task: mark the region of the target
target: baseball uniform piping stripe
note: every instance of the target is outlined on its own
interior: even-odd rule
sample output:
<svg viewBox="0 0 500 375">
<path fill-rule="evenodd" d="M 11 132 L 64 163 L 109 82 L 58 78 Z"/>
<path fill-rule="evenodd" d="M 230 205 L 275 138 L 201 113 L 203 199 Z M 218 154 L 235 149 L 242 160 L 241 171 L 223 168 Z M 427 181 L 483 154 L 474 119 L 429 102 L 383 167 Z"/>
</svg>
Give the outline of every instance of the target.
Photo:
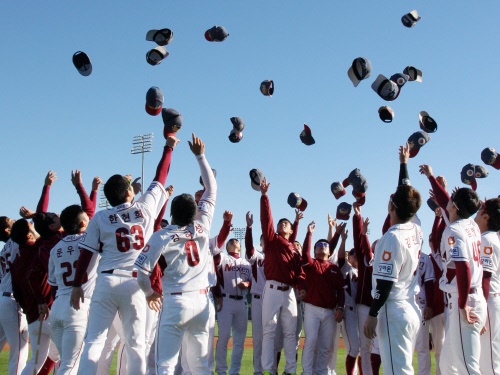
<svg viewBox="0 0 500 375">
<path fill-rule="evenodd" d="M 464 350 L 462 336 L 462 326 L 460 318 L 460 313 L 459 311 L 458 320 L 459 324 L 459 328 L 461 344 L 462 353 L 464 365 L 467 371 L 467 374 L 471 375 L 470 374 L 470 373 L 467 366 L 467 362 L 466 362 Z"/>
<path fill-rule="evenodd" d="M 84 340 L 81 341 L 80 347 L 78 351 L 78 355 L 77 358 L 73 364 L 73 365 L 69 372 L 71 375 L 73 368 L 74 370 L 77 363 L 78 363 L 78 359 L 81 355 L 82 350 L 84 345 Z M 87 320 L 88 322 L 89 309 L 87 311 Z"/>
<path fill-rule="evenodd" d="M 23 338 L 22 339 L 21 322 L 21 314 L 18 314 L 18 358 L 16 368 L 16 373 L 17 375 L 20 361 L 20 354 L 22 342 Z M 4 295 L 5 297 L 5 292 Z"/>
<path fill-rule="evenodd" d="M 489 352 L 490 357 L 491 369 L 493 374 L 496 374 L 494 367 L 493 350 L 493 345 L 491 331 L 491 324 L 490 320 L 489 309 L 487 309 L 487 319 L 488 325 L 490 328 L 489 330 L 488 328 L 488 333 L 490 345 Z"/>
<path fill-rule="evenodd" d="M 387 332 L 388 332 L 389 346 L 390 355 L 391 363 L 392 374 L 395 374 L 393 365 L 392 354 L 392 348 L 390 336 L 390 329 L 388 316 L 387 311 L 387 305 L 385 309 L 386 320 Z"/>
</svg>

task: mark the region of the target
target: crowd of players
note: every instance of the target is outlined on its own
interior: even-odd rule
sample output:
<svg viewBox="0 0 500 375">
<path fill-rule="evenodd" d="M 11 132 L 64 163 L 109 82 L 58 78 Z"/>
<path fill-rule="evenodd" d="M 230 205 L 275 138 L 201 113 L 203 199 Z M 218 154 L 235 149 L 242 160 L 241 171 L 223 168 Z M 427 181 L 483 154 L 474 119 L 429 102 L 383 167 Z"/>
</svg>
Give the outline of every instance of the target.
<svg viewBox="0 0 500 375">
<path fill-rule="evenodd" d="M 313 242 L 315 222 L 309 223 L 303 244 L 295 239 L 303 212 L 296 210 L 295 220 L 280 219 L 275 226 L 267 193 L 271 185 L 265 178 L 260 181 L 260 222 L 262 230 L 259 252 L 253 245 L 253 214 L 247 212 L 244 251 L 239 240 L 230 236 L 233 213 L 225 210 L 223 225 L 217 235 L 210 231 L 216 203 L 217 183 L 205 155 L 205 144 L 193 134 L 189 146 L 199 165 L 204 188 L 194 195 L 180 194 L 170 201 L 170 224 L 162 219 L 174 187 L 164 187 L 177 137 L 166 133 L 166 143 L 152 183 L 144 193 L 136 198 L 137 186 L 128 176 L 114 175 L 103 186 L 110 208 L 96 212 L 97 190 L 102 181 L 96 176 L 89 196 L 84 189 L 79 170 L 70 176 L 82 203 L 66 207 L 59 215 L 48 211 L 50 188 L 58 176 L 49 171 L 35 212 L 22 206 L 18 220 L 0 216 L 0 239 L 6 243 L 0 254 L 1 263 L 0 304 L 0 344 L 9 343 L 9 374 L 108 374 L 115 347 L 119 346 L 117 373 L 129 374 L 212 374 L 215 365 L 216 374 L 240 374 L 248 317 L 247 293 L 251 293 L 251 304 L 254 374 L 275 374 L 284 349 L 285 374 L 296 374 L 299 341 L 303 327 L 305 339 L 302 354 L 302 374 L 335 374 L 340 331 L 346 348 L 345 373 L 378 374 L 382 365 L 385 374 L 413 374 L 413 352 L 418 352 L 418 374 L 431 374 L 430 341 L 434 350 L 437 374 L 500 374 L 500 198 L 481 200 L 471 188 L 457 188 L 449 195 L 444 177 L 434 177 L 431 166 L 420 165 L 420 172 L 428 177 L 437 210 L 429 239 L 430 255 L 422 252 L 423 236 L 417 214 L 422 200 L 419 192 L 411 186 L 408 171 L 409 146 L 399 147 L 400 171 L 397 186 L 388 203 L 388 212 L 380 240 L 370 242 L 368 235 L 369 219 L 361 217 L 362 202 L 354 203 L 351 235 L 345 224 L 328 217 L 329 232 L 326 237 Z M 226 360 L 228 342 L 232 334 L 233 348 L 229 367 Z M 219 332 L 215 349 L 213 345 L 216 314 Z M 346 239 L 352 235 L 354 247 L 346 250 Z M 28 362 L 28 332 L 32 355 Z"/>
</svg>

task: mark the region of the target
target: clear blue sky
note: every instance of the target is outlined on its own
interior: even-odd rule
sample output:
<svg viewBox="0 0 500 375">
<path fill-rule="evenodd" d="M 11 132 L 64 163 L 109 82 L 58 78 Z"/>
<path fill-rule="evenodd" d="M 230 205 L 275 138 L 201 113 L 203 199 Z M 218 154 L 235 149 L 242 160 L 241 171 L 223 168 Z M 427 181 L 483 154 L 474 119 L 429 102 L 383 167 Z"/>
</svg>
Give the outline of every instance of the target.
<svg viewBox="0 0 500 375">
<path fill-rule="evenodd" d="M 251 168 L 261 168 L 271 182 L 270 197 L 275 219 L 295 215 L 285 201 L 289 193 L 295 190 L 309 201 L 298 239 L 303 240 L 307 223 L 314 220 L 318 223 L 314 238 L 326 237 L 328 211 L 334 215 L 338 202 L 330 192 L 330 183 L 344 179 L 357 166 L 368 179 L 369 187 L 363 213 L 372 220 L 371 239 L 379 238 L 389 195 L 396 187 L 398 168 L 398 146 L 418 129 L 418 111 L 427 110 L 440 127 L 409 166 L 411 181 L 427 200 L 429 183 L 418 171 L 418 164 L 431 163 L 436 173 L 445 175 L 451 186 L 462 186 L 459 173 L 465 163 L 481 164 L 480 151 L 487 146 L 500 150 L 498 88 L 500 2 L 491 0 L 481 4 L 460 0 L 452 3 L 408 1 L 259 1 L 158 1 L 136 2 L 85 1 L 46 1 L 1 2 L 0 7 L 0 32 L 3 37 L 0 64 L 0 124 L 2 131 L 2 174 L 0 215 L 16 217 L 20 205 L 36 206 L 47 170 L 54 169 L 59 177 L 51 192 L 50 210 L 56 212 L 79 201 L 69 179 L 71 169 L 81 169 L 88 191 L 93 176 L 100 175 L 104 180 L 115 173 L 140 175 L 140 157 L 129 154 L 133 135 L 155 132 L 154 152 L 146 155 L 146 183 L 152 179 L 163 145 L 161 117 L 151 117 L 144 112 L 145 94 L 150 85 L 160 86 L 165 94 L 165 105 L 183 113 L 184 121 L 167 183 L 175 185 L 175 194 L 199 190 L 199 170 L 186 142 L 193 131 L 205 141 L 207 159 L 216 170 L 219 189 L 213 233 L 218 232 L 225 208 L 235 212 L 234 226 L 245 226 L 244 214 L 250 209 L 258 219 L 260 193 L 251 189 L 248 174 Z M 409 65 L 422 69 L 424 83 L 408 82 L 396 102 L 384 102 L 369 87 L 379 73 L 389 76 Z M 145 53 L 155 45 L 144 38 L 149 29 L 167 27 L 174 31 L 168 58 L 156 67 L 146 64 Z M 372 60 L 373 75 L 354 89 L 346 73 L 353 59 L 362 55 Z M 478 181 L 478 194 L 489 197 L 500 195 L 500 172 L 488 166 L 490 177 Z M 81 49 L 92 58 L 93 74 L 82 78 L 72 64 L 72 54 Z M 225 25 L 231 36 L 222 43 L 208 43 L 204 38 L 204 31 L 214 25 Z M 243 139 L 238 145 L 228 142 L 232 116 L 241 116 L 246 122 Z M 404 28 L 400 17 L 415 8 L 423 18 L 413 29 Z M 397 114 L 392 124 L 384 124 L 378 119 L 377 108 L 389 104 Z M 317 143 L 309 148 L 298 140 L 304 122 L 310 126 Z M 419 214 L 426 234 L 431 230 L 433 215 L 424 202 Z M 274 97 L 263 97 L 258 86 L 264 79 L 273 79 L 276 87 Z M 343 200 L 352 203 L 351 188 Z"/>
</svg>

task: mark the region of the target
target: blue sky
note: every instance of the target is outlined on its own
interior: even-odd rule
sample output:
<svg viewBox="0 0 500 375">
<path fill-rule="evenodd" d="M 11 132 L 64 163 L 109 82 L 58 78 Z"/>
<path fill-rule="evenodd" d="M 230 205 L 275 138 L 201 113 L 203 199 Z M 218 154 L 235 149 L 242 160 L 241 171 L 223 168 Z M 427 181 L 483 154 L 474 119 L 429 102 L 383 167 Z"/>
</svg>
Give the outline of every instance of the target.
<svg viewBox="0 0 500 375">
<path fill-rule="evenodd" d="M 466 163 L 482 164 L 479 153 L 487 146 L 500 150 L 498 88 L 500 79 L 495 69 L 500 59 L 498 16 L 500 4 L 493 0 L 481 5 L 460 0 L 448 5 L 442 2 L 361 1 L 357 2 L 318 1 L 306 2 L 293 0 L 285 2 L 189 1 L 111 2 L 86 1 L 8 2 L 0 3 L 0 30 L 2 37 L 0 116 L 3 154 L 0 215 L 15 217 L 21 204 L 35 208 L 47 170 L 54 169 L 60 178 L 52 188 L 50 210 L 56 212 L 79 200 L 70 182 L 71 169 L 81 169 L 88 191 L 93 176 L 100 175 L 104 180 L 115 173 L 140 175 L 140 157 L 129 154 L 133 135 L 155 132 L 154 152 L 146 155 L 146 183 L 152 179 L 163 143 L 161 117 L 151 117 L 143 110 L 147 88 L 158 85 L 165 93 L 165 106 L 174 108 L 183 114 L 184 121 L 167 183 L 175 185 L 175 194 L 199 190 L 199 170 L 186 142 L 193 131 L 206 142 L 208 161 L 217 170 L 219 190 L 213 234 L 218 231 L 225 208 L 234 211 L 234 226 L 245 226 L 244 214 L 250 209 L 258 218 L 260 194 L 250 188 L 249 169 L 261 168 L 271 182 L 270 197 L 275 219 L 295 215 L 285 201 L 290 192 L 298 192 L 309 201 L 298 239 L 303 240 L 307 223 L 316 220 L 315 238 L 326 236 L 328 211 L 333 214 L 341 201 L 353 202 L 350 189 L 343 200 L 336 201 L 330 191 L 330 183 L 343 180 L 353 168 L 360 168 L 369 183 L 363 214 L 371 218 L 371 239 L 378 238 L 387 208 L 388 195 L 396 188 L 398 169 L 398 146 L 418 129 L 418 111 L 426 110 L 437 121 L 439 129 L 409 165 L 411 181 L 427 200 L 429 184 L 418 172 L 418 164 L 431 163 L 436 173 L 445 175 L 451 186 L 462 186 L 459 172 Z M 397 99 L 389 104 L 378 97 L 370 86 L 378 74 L 389 76 L 403 70 L 408 64 L 423 70 L 423 83 L 408 82 Z M 146 64 L 145 53 L 156 45 L 144 39 L 148 29 L 167 27 L 174 31 L 174 39 L 167 48 L 171 55 L 157 67 Z M 362 56 L 372 60 L 373 75 L 354 89 L 346 73 L 353 59 Z M 499 195 L 500 172 L 487 166 L 490 176 L 477 182 L 480 197 Z M 71 63 L 72 54 L 81 49 L 92 58 L 93 74 L 82 78 Z M 222 43 L 208 43 L 204 38 L 204 31 L 214 25 L 224 25 L 231 35 Z M 228 142 L 232 116 L 241 116 L 246 124 L 240 144 Z M 413 29 L 404 28 L 400 17 L 415 8 L 423 18 Z M 377 111 L 381 105 L 390 105 L 397 115 L 391 125 L 380 122 Z M 305 122 L 310 126 L 317 144 L 307 147 L 298 138 Z M 425 204 L 419 213 L 425 233 L 429 233 L 434 217 Z M 275 81 L 274 97 L 263 97 L 258 84 L 267 78 Z"/>
</svg>

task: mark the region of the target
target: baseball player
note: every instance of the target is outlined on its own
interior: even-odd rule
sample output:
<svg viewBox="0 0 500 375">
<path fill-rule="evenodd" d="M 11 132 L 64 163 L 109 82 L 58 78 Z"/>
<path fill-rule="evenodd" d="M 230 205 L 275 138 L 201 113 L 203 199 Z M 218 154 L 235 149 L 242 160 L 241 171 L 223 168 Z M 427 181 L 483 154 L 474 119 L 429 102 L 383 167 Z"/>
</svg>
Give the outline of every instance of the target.
<svg viewBox="0 0 500 375">
<path fill-rule="evenodd" d="M 264 272 L 264 249 L 261 235 L 261 243 L 262 253 L 255 250 L 253 243 L 252 233 L 253 219 L 253 215 L 249 212 L 246 213 L 246 224 L 247 222 L 245 237 L 246 259 L 251 264 L 252 276 L 251 290 L 252 298 L 251 306 L 252 326 L 253 356 L 253 363 L 254 375 L 261 375 L 263 371 L 261 359 L 262 353 L 262 297 L 266 279 Z"/>
<path fill-rule="evenodd" d="M 223 253 L 218 254 L 214 258 L 223 299 L 222 307 L 218 314 L 218 319 L 219 335 L 216 347 L 216 363 L 215 372 L 218 374 L 226 374 L 227 370 L 227 345 L 232 332 L 233 342 L 233 346 L 231 358 L 231 366 L 229 370 L 229 374 L 239 374 L 241 366 L 248 321 L 248 309 L 246 296 L 251 282 L 251 265 L 244 259 L 240 258 L 241 245 L 237 239 L 233 238 L 228 241 L 226 245 L 227 254 Z M 231 222 L 233 214 L 229 211 L 225 211 L 224 216 L 224 221 Z"/>
<path fill-rule="evenodd" d="M 138 282 L 146 297 L 149 307 L 161 312 L 158 325 L 156 350 L 157 356 L 157 374 L 173 374 L 174 372 L 184 334 L 187 334 L 189 352 L 188 357 L 188 364 L 191 371 L 197 374 L 211 374 L 208 364 L 208 346 L 209 300 L 207 294 L 210 265 L 209 234 L 215 206 L 217 186 L 211 169 L 204 155 L 205 147 L 201 139 L 194 135 L 189 145 L 199 164 L 204 185 L 206 189 L 197 207 L 192 195 L 183 194 L 174 198 L 171 204 L 171 220 L 172 224 L 154 234 L 134 264 L 139 268 Z M 160 255 L 164 256 L 167 264 L 162 280 L 165 298 L 165 308 L 162 308 L 162 296 L 151 288 L 148 275 L 152 270 Z"/>
<path fill-rule="evenodd" d="M 316 351 L 316 369 L 314 373 L 328 375 L 328 360 L 332 343 L 331 337 L 334 332 L 334 320 L 338 323 L 343 319 L 344 301 L 344 282 L 340 268 L 329 261 L 329 244 L 327 240 L 318 240 L 314 246 L 315 260 L 310 257 L 311 240 L 316 224 L 313 222 L 309 224 L 302 252 L 302 261 L 309 288 L 309 292 L 304 300 L 304 319 L 305 341 L 302 357 L 303 374 L 312 374 L 315 354 Z"/>
<path fill-rule="evenodd" d="M 377 243 L 377 250 L 374 255 L 372 293 L 374 299 L 365 323 L 364 334 L 370 339 L 378 336 L 380 353 L 384 374 L 413 374 L 412 357 L 415 338 L 419 327 L 420 319 L 415 302 L 417 283 L 414 274 L 418 266 L 418 258 L 421 247 L 421 231 L 418 225 L 410 222 L 422 204 L 420 194 L 416 189 L 408 185 L 400 185 L 389 200 L 388 209 L 392 225 Z"/>
<path fill-rule="evenodd" d="M 123 326 L 127 327 L 124 331 L 128 361 L 128 374 L 142 374 L 146 372 L 145 351 L 145 324 L 146 304 L 136 280 L 137 273 L 134 269 L 134 262 L 153 232 L 154 222 L 169 196 L 163 186 L 167 177 L 173 149 L 178 141 L 175 137 L 167 136 L 166 144 L 153 181 L 147 190 L 138 200 L 134 201 L 135 194 L 129 180 L 123 176 L 117 175 L 110 177 L 104 186 L 104 192 L 112 209 L 98 212 L 90 222 L 79 246 L 81 250 L 75 275 L 70 301 L 73 308 L 80 310 L 80 302 L 86 301 L 82 287 L 84 277 L 94 253 L 100 253 L 101 257 L 98 266 L 98 277 L 90 306 L 87 332 L 79 370 L 79 374 L 95 374 L 108 329 L 118 311 Z"/>
<path fill-rule="evenodd" d="M 433 296 L 435 276 L 434 271 L 429 255 L 422 252 L 420 254 L 416 276 L 420 290 L 416 296 L 417 305 L 420 309 L 421 315 L 423 317 L 418 332 L 416 340 L 415 349 L 418 357 L 418 375 L 426 375 L 430 374 L 431 366 L 431 362 L 429 344 L 429 321 L 433 315 L 432 305 L 433 301 Z"/>
<path fill-rule="evenodd" d="M 487 314 L 485 327 L 486 332 L 481 335 L 481 353 L 480 362 L 481 374 L 500 374 L 500 240 L 499 236 L 500 226 L 500 198 L 485 200 L 474 219 L 481 232 L 481 251 L 480 256 L 484 273 L 483 280 L 483 292 L 487 301 Z"/>
<path fill-rule="evenodd" d="M 296 339 L 297 317 L 297 302 L 293 288 L 297 286 L 301 300 L 305 297 L 305 275 L 300 263 L 300 256 L 296 253 L 294 245 L 290 240 L 293 234 L 292 225 L 290 221 L 286 219 L 279 220 L 276 234 L 273 222 L 269 200 L 267 193 L 270 185 L 264 177 L 260 186 L 261 194 L 261 222 L 264 244 L 266 251 L 265 271 L 266 279 L 262 311 L 263 327 L 262 364 L 265 373 L 269 374 L 274 362 L 274 338 L 277 320 L 281 320 L 284 337 L 284 350 L 286 362 L 285 373 L 293 374 L 296 370 Z"/>
</svg>

